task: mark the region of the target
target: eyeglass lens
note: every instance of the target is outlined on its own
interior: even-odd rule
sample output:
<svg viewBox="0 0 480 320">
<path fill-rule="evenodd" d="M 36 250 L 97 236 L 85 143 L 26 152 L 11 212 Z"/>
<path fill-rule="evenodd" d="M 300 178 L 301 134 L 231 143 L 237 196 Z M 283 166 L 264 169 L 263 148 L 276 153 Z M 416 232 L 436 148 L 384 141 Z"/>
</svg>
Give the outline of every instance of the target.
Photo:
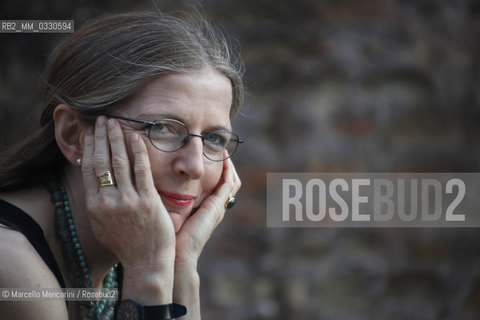
<svg viewBox="0 0 480 320">
<path fill-rule="evenodd" d="M 181 122 L 170 119 L 166 119 L 155 122 L 157 123 L 150 128 L 149 137 L 153 145 L 158 149 L 165 152 L 173 152 L 178 150 L 185 146 L 191 136 L 197 136 L 195 135 L 189 134 L 188 130 Z M 226 130 L 217 130 L 202 136 L 202 141 L 204 145 L 204 155 L 209 159 L 215 161 L 223 161 L 235 152 L 239 141 L 238 137 L 233 133 Z M 225 148 L 228 153 L 226 157 L 224 153 Z"/>
</svg>

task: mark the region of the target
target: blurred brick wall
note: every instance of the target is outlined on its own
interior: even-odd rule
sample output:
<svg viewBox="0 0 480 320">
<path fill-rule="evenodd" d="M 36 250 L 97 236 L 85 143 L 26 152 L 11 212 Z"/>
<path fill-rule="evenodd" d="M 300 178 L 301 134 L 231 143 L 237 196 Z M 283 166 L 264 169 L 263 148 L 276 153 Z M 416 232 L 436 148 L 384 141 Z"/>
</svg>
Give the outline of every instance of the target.
<svg viewBox="0 0 480 320">
<path fill-rule="evenodd" d="M 234 160 L 244 183 L 236 207 L 229 212 L 209 243 L 200 262 L 204 319 L 330 319 L 334 320 L 379 319 L 480 319 L 480 235 L 477 229 L 266 229 L 266 171 L 479 171 L 480 155 L 480 49 L 480 2 L 471 0 L 448 1 L 436 0 L 414 1 L 410 0 L 266 1 L 205 0 L 199 2 L 211 18 L 239 40 L 247 69 L 245 78 L 249 93 L 242 114 L 235 120 L 234 127 L 246 141 Z M 49 35 L 0 35 L 0 144 L 8 144 L 26 132 L 25 127 L 33 126 L 38 116 L 39 82 L 47 54 L 62 37 Z M 54 1 L 47 6 L 32 2 L 27 15 L 12 4 L 0 4 L 1 18 L 55 18 L 74 19 L 78 24 L 99 13 L 137 8 L 153 8 L 152 2 L 104 1 Z M 160 8 L 168 10 L 184 7 L 176 1 L 157 1 Z"/>
</svg>

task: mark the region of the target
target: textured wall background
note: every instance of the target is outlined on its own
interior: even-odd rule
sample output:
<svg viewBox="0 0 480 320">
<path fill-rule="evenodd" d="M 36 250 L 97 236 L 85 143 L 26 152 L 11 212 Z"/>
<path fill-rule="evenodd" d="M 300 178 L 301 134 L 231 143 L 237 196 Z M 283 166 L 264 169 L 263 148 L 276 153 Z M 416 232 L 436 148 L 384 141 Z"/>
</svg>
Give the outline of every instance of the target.
<svg viewBox="0 0 480 320">
<path fill-rule="evenodd" d="M 334 320 L 379 319 L 478 319 L 480 315 L 480 233 L 475 229 L 269 229 L 265 227 L 266 171 L 428 171 L 464 172 L 479 171 L 480 157 L 480 2 L 473 0 L 374 0 L 300 1 L 198 0 L 207 14 L 240 42 L 247 69 L 245 79 L 249 92 L 244 109 L 233 125 L 246 141 L 235 160 L 243 185 L 237 204 L 214 235 L 201 260 L 203 314 L 205 319 L 330 319 Z M 37 126 L 42 76 L 47 55 L 63 36 L 47 34 L 0 34 L 0 145 L 8 145 Z M 59 1 L 23 2 L 20 9 L 14 1 L 0 4 L 0 19 L 74 19 L 78 28 L 86 19 L 101 13 L 154 8 L 153 1 Z M 158 7 L 166 11 L 182 8 L 190 2 L 157 1 Z"/>
</svg>

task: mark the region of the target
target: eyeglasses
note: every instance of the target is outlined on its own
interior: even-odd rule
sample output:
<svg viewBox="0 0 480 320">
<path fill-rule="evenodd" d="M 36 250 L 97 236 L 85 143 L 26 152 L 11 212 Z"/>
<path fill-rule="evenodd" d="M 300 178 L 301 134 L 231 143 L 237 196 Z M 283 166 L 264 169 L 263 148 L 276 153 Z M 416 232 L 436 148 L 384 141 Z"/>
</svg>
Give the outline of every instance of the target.
<svg viewBox="0 0 480 320">
<path fill-rule="evenodd" d="M 151 143 L 155 148 L 161 151 L 170 153 L 175 152 L 183 148 L 188 142 L 191 137 L 197 137 L 201 138 L 203 146 L 203 153 L 206 158 L 212 161 L 219 162 L 223 161 L 231 157 L 235 152 L 239 143 L 244 143 L 236 134 L 227 130 L 217 130 L 201 135 L 190 133 L 186 125 L 179 121 L 174 119 L 164 119 L 153 121 L 148 121 L 123 117 L 114 115 L 105 114 L 106 117 L 139 123 L 148 125 L 148 136 Z M 227 156 L 223 150 L 227 150 Z"/>
</svg>

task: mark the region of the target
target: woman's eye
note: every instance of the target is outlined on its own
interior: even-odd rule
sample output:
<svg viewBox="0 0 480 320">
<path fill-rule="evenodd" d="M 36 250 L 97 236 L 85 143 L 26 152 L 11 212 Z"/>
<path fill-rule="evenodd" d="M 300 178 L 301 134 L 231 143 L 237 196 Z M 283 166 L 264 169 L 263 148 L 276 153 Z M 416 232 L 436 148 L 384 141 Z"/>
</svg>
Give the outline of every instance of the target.
<svg viewBox="0 0 480 320">
<path fill-rule="evenodd" d="M 215 133 L 210 133 L 205 136 L 204 140 L 209 143 L 212 144 L 223 147 L 224 146 L 225 146 L 227 141 L 226 138 L 219 134 Z"/>
<path fill-rule="evenodd" d="M 156 134 L 175 134 L 176 132 L 175 128 L 173 126 L 166 124 L 155 124 L 152 128 L 152 129 L 155 133 Z"/>
<path fill-rule="evenodd" d="M 156 124 L 158 125 L 155 125 L 152 129 L 156 132 L 160 133 L 168 131 L 166 127 L 167 126 L 165 126 L 161 124 Z"/>
</svg>

